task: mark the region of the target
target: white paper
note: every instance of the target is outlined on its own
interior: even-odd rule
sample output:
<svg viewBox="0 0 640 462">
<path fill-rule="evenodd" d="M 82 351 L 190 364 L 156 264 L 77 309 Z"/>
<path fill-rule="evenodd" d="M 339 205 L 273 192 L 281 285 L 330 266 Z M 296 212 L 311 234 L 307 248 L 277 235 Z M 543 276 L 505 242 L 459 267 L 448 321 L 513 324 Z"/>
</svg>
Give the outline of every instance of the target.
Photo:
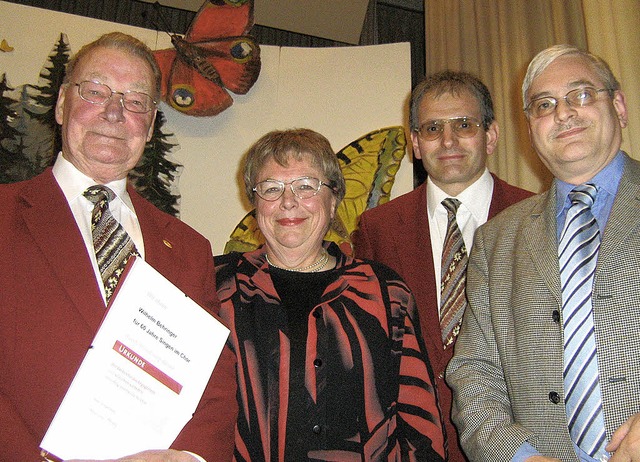
<svg viewBox="0 0 640 462">
<path fill-rule="evenodd" d="M 142 259 L 137 258 L 129 263 L 128 273 L 115 294 L 105 317 L 41 444 L 41 448 L 61 459 L 107 459 L 123 457 L 143 450 L 168 448 L 191 417 L 200 399 L 229 334 L 227 328 L 167 280 Z"/>
</svg>

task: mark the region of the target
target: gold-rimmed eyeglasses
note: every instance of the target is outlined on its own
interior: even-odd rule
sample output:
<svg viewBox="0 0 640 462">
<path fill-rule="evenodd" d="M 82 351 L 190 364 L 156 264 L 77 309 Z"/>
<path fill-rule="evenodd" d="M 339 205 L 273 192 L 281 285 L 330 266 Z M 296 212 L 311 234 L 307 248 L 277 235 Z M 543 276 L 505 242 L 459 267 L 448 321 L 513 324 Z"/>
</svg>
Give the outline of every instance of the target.
<svg viewBox="0 0 640 462">
<path fill-rule="evenodd" d="M 431 120 L 423 124 L 418 129 L 414 129 L 422 139 L 428 141 L 434 141 L 438 139 L 443 135 L 445 124 L 450 124 L 453 131 L 456 135 L 462 138 L 471 138 L 477 134 L 481 125 L 480 121 L 472 117 L 457 117 L 453 118 Z"/>
<path fill-rule="evenodd" d="M 525 112 L 531 117 L 536 118 L 544 117 L 553 113 L 556 109 L 558 105 L 559 99 L 563 99 L 570 107 L 582 107 L 594 104 L 597 100 L 599 93 L 604 92 L 611 94 L 611 90 L 606 88 L 598 89 L 591 87 L 584 87 L 569 91 L 564 97 L 557 98 L 550 96 L 546 96 L 533 99 L 529 103 L 525 108 Z"/>
<path fill-rule="evenodd" d="M 95 105 L 105 105 L 111 98 L 114 93 L 121 96 L 121 104 L 125 110 L 135 113 L 145 113 L 149 112 L 155 108 L 157 103 L 151 96 L 143 92 L 131 91 L 121 92 L 115 91 L 105 84 L 95 81 L 84 81 L 72 84 L 78 87 L 78 93 L 83 100 Z"/>
<path fill-rule="evenodd" d="M 300 199 L 308 199 L 318 194 L 322 186 L 326 186 L 333 191 L 334 189 L 331 185 L 313 177 L 302 177 L 286 182 L 270 179 L 257 183 L 253 190 L 259 197 L 267 201 L 277 201 L 283 194 L 286 186 L 289 185 L 293 194 Z"/>
</svg>

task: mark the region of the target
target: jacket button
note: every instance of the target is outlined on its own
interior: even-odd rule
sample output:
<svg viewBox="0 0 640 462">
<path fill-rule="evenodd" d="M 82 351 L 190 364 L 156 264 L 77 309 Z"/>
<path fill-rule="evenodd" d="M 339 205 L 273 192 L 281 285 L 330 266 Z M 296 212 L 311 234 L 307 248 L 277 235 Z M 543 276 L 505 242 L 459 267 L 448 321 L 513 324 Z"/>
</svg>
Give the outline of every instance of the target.
<svg viewBox="0 0 640 462">
<path fill-rule="evenodd" d="M 316 368 L 318 368 L 322 366 L 323 362 L 321 359 L 317 358 L 318 359 L 315 359 L 313 363 Z"/>
<path fill-rule="evenodd" d="M 558 310 L 554 310 L 552 313 L 552 318 L 555 323 L 559 323 L 560 321 L 560 314 Z"/>
<path fill-rule="evenodd" d="M 321 426 L 319 425 L 314 425 L 312 429 L 313 433 L 316 434 L 320 434 L 321 432 Z"/>
<path fill-rule="evenodd" d="M 551 391 L 549 394 L 549 400 L 554 404 L 558 404 L 560 401 L 560 397 L 558 393 L 554 391 Z"/>
</svg>

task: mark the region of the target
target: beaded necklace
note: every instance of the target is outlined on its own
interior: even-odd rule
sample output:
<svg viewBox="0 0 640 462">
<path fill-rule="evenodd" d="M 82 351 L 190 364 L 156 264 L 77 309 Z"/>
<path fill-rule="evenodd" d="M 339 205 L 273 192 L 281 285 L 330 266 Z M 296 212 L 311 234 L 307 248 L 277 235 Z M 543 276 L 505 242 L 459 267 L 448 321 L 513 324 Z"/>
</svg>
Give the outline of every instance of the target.
<svg viewBox="0 0 640 462">
<path fill-rule="evenodd" d="M 265 255 L 267 261 L 269 265 L 275 268 L 287 271 L 300 272 L 318 272 L 324 268 L 328 262 L 329 256 L 328 252 L 323 248 L 323 253 L 321 257 L 315 262 L 307 266 L 299 268 L 287 268 L 279 266 L 273 263 L 266 252 Z"/>
</svg>

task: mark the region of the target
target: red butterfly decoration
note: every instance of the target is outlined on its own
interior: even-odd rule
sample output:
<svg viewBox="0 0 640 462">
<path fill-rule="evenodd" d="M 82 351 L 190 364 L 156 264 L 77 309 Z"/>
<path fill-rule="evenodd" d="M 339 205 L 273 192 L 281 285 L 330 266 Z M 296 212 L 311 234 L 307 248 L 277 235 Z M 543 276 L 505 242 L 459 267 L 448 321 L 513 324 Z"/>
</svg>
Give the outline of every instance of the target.
<svg viewBox="0 0 640 462">
<path fill-rule="evenodd" d="M 175 48 L 155 51 L 154 53 L 162 72 L 162 96 L 165 101 L 178 111 L 194 116 L 213 116 L 232 106 L 233 100 L 227 90 L 237 94 L 246 94 L 258 78 L 261 65 L 259 47 L 251 37 L 246 35 L 253 25 L 253 0 L 207 0 L 198 12 L 184 38 L 171 33 L 171 41 Z"/>
</svg>

